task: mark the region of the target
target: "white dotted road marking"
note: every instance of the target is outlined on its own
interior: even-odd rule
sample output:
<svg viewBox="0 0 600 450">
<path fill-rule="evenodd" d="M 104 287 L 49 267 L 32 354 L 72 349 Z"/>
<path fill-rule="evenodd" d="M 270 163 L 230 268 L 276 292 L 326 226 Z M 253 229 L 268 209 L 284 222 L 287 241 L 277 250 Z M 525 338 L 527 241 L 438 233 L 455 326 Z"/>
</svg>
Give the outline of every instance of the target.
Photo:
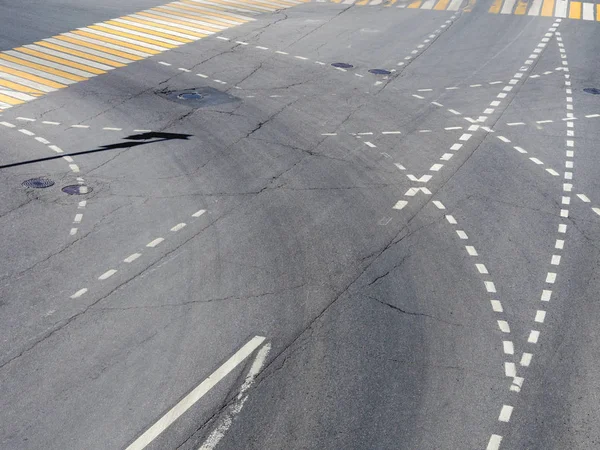
<svg viewBox="0 0 600 450">
<path fill-rule="evenodd" d="M 153 248 L 157 246 L 164 241 L 164 238 L 160 237 L 153 240 L 146 245 L 146 247 Z"/>
</svg>

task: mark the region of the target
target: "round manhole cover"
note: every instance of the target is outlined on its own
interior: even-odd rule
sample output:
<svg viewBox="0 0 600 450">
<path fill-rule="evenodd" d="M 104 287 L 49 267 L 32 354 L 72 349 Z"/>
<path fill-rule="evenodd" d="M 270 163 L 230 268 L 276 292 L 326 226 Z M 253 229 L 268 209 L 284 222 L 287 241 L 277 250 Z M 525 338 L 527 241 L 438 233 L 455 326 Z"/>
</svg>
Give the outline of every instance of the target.
<svg viewBox="0 0 600 450">
<path fill-rule="evenodd" d="M 197 92 L 186 92 L 178 95 L 177 96 L 178 99 L 185 100 L 199 100 L 203 98 L 202 94 L 201 94 Z"/>
<path fill-rule="evenodd" d="M 33 188 L 47 188 L 54 185 L 56 183 L 50 179 L 42 177 L 28 179 L 21 184 L 26 187 Z"/>
<path fill-rule="evenodd" d="M 369 72 L 373 74 L 380 75 L 390 75 L 391 73 L 390 71 L 383 69 L 370 69 Z"/>
<path fill-rule="evenodd" d="M 353 65 L 346 63 L 338 62 L 330 64 L 334 67 L 341 68 L 347 69 L 352 68 L 353 68 Z"/>
<path fill-rule="evenodd" d="M 69 195 L 82 195 L 87 194 L 93 190 L 89 187 L 84 185 L 69 185 L 62 188 L 63 192 Z"/>
<path fill-rule="evenodd" d="M 583 91 L 590 94 L 596 95 L 600 95 L 600 89 L 596 88 L 584 88 Z"/>
</svg>

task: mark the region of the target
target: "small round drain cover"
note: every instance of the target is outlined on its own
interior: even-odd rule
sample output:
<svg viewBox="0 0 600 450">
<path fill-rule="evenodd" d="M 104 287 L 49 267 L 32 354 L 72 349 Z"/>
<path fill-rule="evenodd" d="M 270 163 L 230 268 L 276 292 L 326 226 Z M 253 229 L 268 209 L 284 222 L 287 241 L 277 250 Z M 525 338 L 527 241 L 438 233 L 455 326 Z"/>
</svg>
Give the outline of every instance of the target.
<svg viewBox="0 0 600 450">
<path fill-rule="evenodd" d="M 596 88 L 584 88 L 583 91 L 590 94 L 596 95 L 600 95 L 600 89 Z"/>
<path fill-rule="evenodd" d="M 42 177 L 28 179 L 21 184 L 26 187 L 33 188 L 46 188 L 51 186 L 55 184 L 55 182 L 50 179 Z"/>
<path fill-rule="evenodd" d="M 201 94 L 197 92 L 186 92 L 178 95 L 177 96 L 178 99 L 185 100 L 198 100 L 203 98 L 202 94 Z"/>
<path fill-rule="evenodd" d="M 334 67 L 341 68 L 347 69 L 352 68 L 353 68 L 353 65 L 346 63 L 338 62 L 330 64 Z"/>
<path fill-rule="evenodd" d="M 84 185 L 69 185 L 62 188 L 63 192 L 69 195 L 82 195 L 87 194 L 93 190 L 89 187 Z"/>
<path fill-rule="evenodd" d="M 377 75 L 390 75 L 391 73 L 390 71 L 383 69 L 371 69 L 367 71 L 369 72 Z"/>
</svg>

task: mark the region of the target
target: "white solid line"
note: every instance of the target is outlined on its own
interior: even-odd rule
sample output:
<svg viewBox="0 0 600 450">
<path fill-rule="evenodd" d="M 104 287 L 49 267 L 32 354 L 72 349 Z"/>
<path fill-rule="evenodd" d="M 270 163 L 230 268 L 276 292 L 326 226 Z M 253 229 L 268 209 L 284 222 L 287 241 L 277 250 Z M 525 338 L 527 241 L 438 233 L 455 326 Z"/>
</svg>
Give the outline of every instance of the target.
<svg viewBox="0 0 600 450">
<path fill-rule="evenodd" d="M 110 131 L 122 131 L 122 128 L 106 127 L 104 127 L 103 130 Z"/>
<path fill-rule="evenodd" d="M 139 258 L 142 255 L 139 253 L 135 253 L 131 255 L 124 259 L 124 262 L 129 263 L 130 263 Z"/>
<path fill-rule="evenodd" d="M 114 269 L 110 269 L 99 277 L 98 279 L 101 280 L 106 280 L 117 272 L 118 271 Z"/>
<path fill-rule="evenodd" d="M 164 241 L 164 238 L 160 237 L 155 239 L 146 245 L 146 247 L 153 248 L 160 244 L 160 243 Z"/>
<path fill-rule="evenodd" d="M 255 350 L 264 342 L 265 337 L 259 336 L 255 336 L 208 377 L 181 400 L 153 425 L 131 444 L 125 450 L 142 450 L 148 445 L 208 392 L 220 381 L 224 378 L 250 355 Z"/>
<path fill-rule="evenodd" d="M 170 231 L 175 232 L 180 230 L 186 226 L 186 223 L 180 223 L 172 227 Z"/>
<path fill-rule="evenodd" d="M 248 397 L 246 393 L 253 384 L 256 378 L 263 366 L 265 362 L 271 347 L 269 342 L 258 351 L 255 359 L 237 396 L 236 402 L 224 413 L 219 423 L 214 430 L 205 441 L 199 450 L 213 450 L 218 444 L 232 424 L 235 416 L 239 414 L 243 407 Z"/>
<path fill-rule="evenodd" d="M 513 409 L 513 407 L 508 405 L 503 405 L 498 420 L 504 422 L 509 422 Z"/>
<path fill-rule="evenodd" d="M 199 217 L 205 213 L 207 211 L 205 210 L 200 210 L 195 213 L 191 215 L 193 216 L 191 217 Z"/>
<path fill-rule="evenodd" d="M 412 96 L 419 99 L 423 99 L 425 98 L 421 96 L 416 94 L 413 94 Z"/>
<path fill-rule="evenodd" d="M 87 288 L 83 288 L 79 290 L 69 297 L 72 299 L 74 299 L 80 297 L 86 293 L 88 289 Z"/>
<path fill-rule="evenodd" d="M 385 135 L 392 134 L 401 134 L 401 132 L 399 131 L 384 131 L 381 133 Z"/>
<path fill-rule="evenodd" d="M 86 129 L 91 127 L 88 125 L 79 125 L 75 124 L 77 125 L 71 125 L 71 128 L 77 128 Z"/>
</svg>

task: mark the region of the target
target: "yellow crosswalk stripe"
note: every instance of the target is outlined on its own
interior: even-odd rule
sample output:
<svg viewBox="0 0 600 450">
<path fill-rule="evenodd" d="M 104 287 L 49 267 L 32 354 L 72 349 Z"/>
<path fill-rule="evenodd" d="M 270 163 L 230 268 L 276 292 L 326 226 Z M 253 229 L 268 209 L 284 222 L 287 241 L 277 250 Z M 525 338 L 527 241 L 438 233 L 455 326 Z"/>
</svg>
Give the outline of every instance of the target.
<svg viewBox="0 0 600 450">
<path fill-rule="evenodd" d="M 58 89 L 64 88 L 68 86 L 41 77 L 18 70 L 8 67 L 4 66 L 1 68 L 1 72 L 11 74 L 21 78 L 35 82 L 39 84 Z"/>
<path fill-rule="evenodd" d="M 217 4 L 223 7 L 227 7 L 242 10 L 258 12 L 265 12 L 263 8 L 250 4 L 246 4 L 246 1 L 242 4 L 234 4 L 227 2 L 223 0 L 203 0 L 198 3 L 203 4 Z M 189 2 L 185 0 L 181 0 L 182 3 L 190 4 L 195 2 Z"/>
<path fill-rule="evenodd" d="M 494 0 L 494 1 L 490 8 L 488 12 L 490 13 L 497 14 L 499 13 L 502 6 L 503 0 Z"/>
<path fill-rule="evenodd" d="M 163 39 L 158 39 L 160 42 L 173 44 L 175 46 L 173 47 L 186 43 L 194 42 L 190 39 L 187 39 L 148 29 L 138 26 L 131 25 L 126 23 L 110 20 L 105 22 L 104 21 L 104 25 L 111 25 L 119 28 L 123 28 L 140 33 L 157 37 L 161 38 Z"/>
<path fill-rule="evenodd" d="M 107 43 L 116 45 L 140 52 L 145 53 L 151 55 L 159 54 L 160 51 L 137 45 L 120 40 L 111 38 L 104 36 L 87 32 L 84 30 L 74 30 L 72 33 L 92 39 Z"/>
<path fill-rule="evenodd" d="M 204 14 L 205 11 L 208 11 L 214 14 L 217 14 L 223 18 L 231 17 L 240 18 L 244 17 L 244 21 L 251 21 L 256 20 L 250 17 L 237 14 L 232 12 L 226 8 L 222 6 L 203 3 L 197 3 L 193 6 L 191 5 L 185 4 L 179 1 L 164 5 L 160 8 L 174 9 L 172 8 L 182 9 L 199 14 Z"/>
<path fill-rule="evenodd" d="M 542 4 L 541 16 L 545 16 L 549 17 L 553 16 L 554 10 L 554 0 L 544 0 L 543 5 Z"/>
<path fill-rule="evenodd" d="M 30 94 L 40 95 L 43 93 L 42 92 L 33 88 L 20 84 L 6 80 L 0 79 L 0 86 L 11 89 L 21 92 L 29 93 Z"/>
<path fill-rule="evenodd" d="M 178 46 L 170 44 L 153 40 L 142 36 L 138 36 L 127 32 L 109 28 L 99 25 L 93 25 L 88 27 L 95 30 L 101 31 L 105 33 L 128 38 L 136 41 L 145 42 L 152 45 L 156 47 L 161 47 L 163 51 L 169 49 L 175 48 Z"/>
<path fill-rule="evenodd" d="M 408 8 L 419 8 L 419 7 L 421 4 L 422 3 L 421 0 L 418 0 L 413 2 L 408 5 Z"/>
<path fill-rule="evenodd" d="M 524 15 L 527 11 L 528 4 L 527 0 L 518 0 L 517 5 L 514 12 L 515 15 Z"/>
<path fill-rule="evenodd" d="M 22 104 L 25 102 L 22 100 L 16 99 L 16 98 L 5 95 L 4 95 L 0 93 L 0 102 L 5 103 L 11 105 L 17 105 Z"/>
<path fill-rule="evenodd" d="M 57 39 L 61 40 L 81 46 L 100 51 L 117 56 L 135 61 L 143 59 L 142 57 L 134 55 L 130 53 L 126 53 L 122 51 L 116 50 L 97 44 L 95 44 L 81 40 L 62 35 L 54 37 Z"/>
<path fill-rule="evenodd" d="M 189 21 L 173 18 L 175 17 L 165 17 L 161 15 L 154 14 L 146 12 L 141 12 L 136 14 L 136 16 L 146 17 L 149 19 L 153 19 L 168 22 L 174 25 L 178 25 L 189 28 L 195 30 L 195 32 L 201 36 L 206 36 L 206 34 L 202 32 L 199 24 Z M 213 23 L 222 26 L 226 28 L 232 25 L 221 22 L 215 21 Z M 185 28 L 187 32 L 188 28 Z"/>
<path fill-rule="evenodd" d="M 109 66 L 120 67 L 124 67 L 125 64 L 120 63 L 90 54 L 75 50 L 65 47 L 57 45 L 44 41 L 40 41 L 35 43 L 37 45 L 43 46 L 60 52 L 69 54 L 83 58 L 91 61 L 95 61 Z"/>
<path fill-rule="evenodd" d="M 600 21 L 600 4 L 596 4 L 597 12 L 597 17 L 596 15 L 597 21 Z"/>
<path fill-rule="evenodd" d="M 450 1 L 451 0 L 439 0 L 433 9 L 436 10 L 446 10 L 447 7 Z"/>
<path fill-rule="evenodd" d="M 576 19 L 581 19 L 582 5 L 582 3 L 578 1 L 571 1 L 570 4 L 569 14 L 569 18 Z"/>
<path fill-rule="evenodd" d="M 227 25 L 231 26 L 233 24 L 228 24 L 227 22 L 219 21 L 219 19 L 225 19 L 239 23 L 245 23 L 248 21 L 241 22 L 241 19 L 232 16 L 230 17 L 226 15 L 215 12 L 206 12 L 195 9 L 196 12 L 190 11 L 184 8 L 185 5 L 178 5 L 172 4 L 167 7 L 161 7 L 153 8 L 149 11 L 167 14 L 173 16 L 182 17 L 180 18 L 202 22 L 208 24 Z"/>
<path fill-rule="evenodd" d="M 95 74 L 101 74 L 106 73 L 106 71 L 93 67 L 84 65 L 76 62 L 71 61 L 48 54 L 33 49 L 22 47 L 15 49 L 20 52 L 29 54 L 36 57 L 59 63 L 64 65 L 82 70 Z"/>
<path fill-rule="evenodd" d="M 56 75 L 75 81 L 83 81 L 87 79 L 87 78 L 79 76 L 56 69 L 50 67 L 35 63 L 11 56 L 7 54 L 0 53 L 0 59 L 2 59 L 43 71 L 52 74 Z"/>
<path fill-rule="evenodd" d="M 155 16 L 159 19 L 154 19 L 151 17 L 143 19 L 135 17 L 128 16 L 126 20 L 142 24 L 158 27 L 163 30 L 178 32 L 198 38 L 206 37 L 208 35 L 205 33 L 201 33 L 197 31 L 193 31 L 176 26 L 172 26 L 178 24 L 166 25 L 167 24 L 153 22 L 147 19 L 160 20 L 160 16 Z M 221 26 L 220 28 L 212 27 L 205 27 L 206 30 L 215 32 L 219 32 L 228 27 Z M 165 22 L 167 21 L 163 18 L 161 22 Z"/>
</svg>

